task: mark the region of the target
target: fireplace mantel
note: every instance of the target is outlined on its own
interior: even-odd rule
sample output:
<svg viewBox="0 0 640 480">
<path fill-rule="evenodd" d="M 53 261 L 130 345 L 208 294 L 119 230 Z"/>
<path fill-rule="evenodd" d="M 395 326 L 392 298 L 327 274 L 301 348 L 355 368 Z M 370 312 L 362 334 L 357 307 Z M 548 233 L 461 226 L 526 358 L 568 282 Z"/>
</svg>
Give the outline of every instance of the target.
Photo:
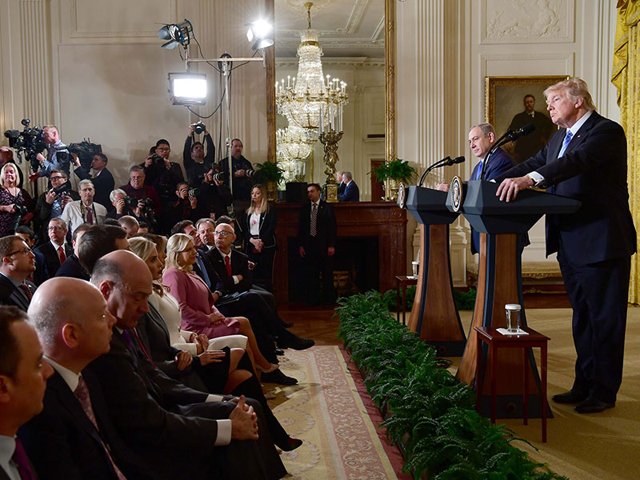
<svg viewBox="0 0 640 480">
<path fill-rule="evenodd" d="M 377 237 L 379 248 L 379 283 L 381 292 L 395 287 L 395 275 L 406 275 L 406 228 L 407 222 L 406 211 L 399 208 L 395 203 L 383 202 L 346 202 L 333 204 L 336 213 L 338 237 Z M 298 233 L 299 213 L 302 203 L 276 203 L 278 218 L 276 233 L 278 248 L 275 265 L 274 278 L 274 293 L 279 304 L 289 303 L 289 280 L 288 275 L 289 239 L 296 237 Z"/>
</svg>

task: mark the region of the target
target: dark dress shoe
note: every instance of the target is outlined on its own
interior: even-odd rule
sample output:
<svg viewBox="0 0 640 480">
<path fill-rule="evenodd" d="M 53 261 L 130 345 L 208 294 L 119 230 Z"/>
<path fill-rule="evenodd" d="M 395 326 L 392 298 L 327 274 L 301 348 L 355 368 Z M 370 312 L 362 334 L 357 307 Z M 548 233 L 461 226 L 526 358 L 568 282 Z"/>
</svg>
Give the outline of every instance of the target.
<svg viewBox="0 0 640 480">
<path fill-rule="evenodd" d="M 579 392 L 577 391 L 571 390 L 561 394 L 557 394 L 552 397 L 552 400 L 557 403 L 566 404 L 576 404 L 582 402 L 588 398 L 588 393 Z"/>
<path fill-rule="evenodd" d="M 291 348 L 297 350 L 303 350 L 307 349 L 311 347 L 315 344 L 314 340 L 303 337 L 296 336 L 291 338 L 286 339 L 278 339 L 278 346 L 281 348 Z"/>
<path fill-rule="evenodd" d="M 283 350 L 280 348 L 276 348 L 275 350 L 275 354 L 278 356 L 284 356 L 285 354 L 284 350 Z"/>
<path fill-rule="evenodd" d="M 287 376 L 279 369 L 270 373 L 266 373 L 262 374 L 261 381 L 267 383 L 273 383 L 282 385 L 286 385 L 288 386 L 297 384 L 299 382 L 295 378 Z"/>
<path fill-rule="evenodd" d="M 603 411 L 614 407 L 616 403 L 607 403 L 591 397 L 577 404 L 574 408 L 576 412 L 581 414 L 598 413 Z"/>
<path fill-rule="evenodd" d="M 286 328 L 290 328 L 294 326 L 294 323 L 292 322 L 281 321 L 282 325 Z"/>
<path fill-rule="evenodd" d="M 296 439 L 289 437 L 283 442 L 276 442 L 276 445 L 282 450 L 286 452 L 292 451 L 296 449 L 302 445 L 303 441 L 299 439 Z"/>
</svg>

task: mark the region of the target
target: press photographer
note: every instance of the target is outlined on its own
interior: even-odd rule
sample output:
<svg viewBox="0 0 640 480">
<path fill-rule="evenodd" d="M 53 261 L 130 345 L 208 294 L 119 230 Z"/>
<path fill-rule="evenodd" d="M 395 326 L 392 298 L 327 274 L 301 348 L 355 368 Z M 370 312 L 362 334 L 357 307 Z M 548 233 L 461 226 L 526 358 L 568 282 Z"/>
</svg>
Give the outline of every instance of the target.
<svg viewBox="0 0 640 480">
<path fill-rule="evenodd" d="M 161 139 L 156 144 L 155 154 L 151 154 L 144 162 L 144 171 L 146 178 L 146 183 L 154 188 L 160 198 L 162 207 L 175 200 L 175 195 L 174 193 L 177 183 L 185 181 L 180 165 L 174 162 L 169 161 L 169 157 L 171 152 L 170 146 L 167 140 Z"/>
<path fill-rule="evenodd" d="M 42 167 L 36 171 L 36 165 L 32 160 L 32 169 L 36 172 L 28 176 L 30 181 L 36 181 L 41 177 L 49 177 L 53 169 L 64 170 L 69 176 L 71 156 L 67 147 L 60 139 L 58 127 L 52 125 L 43 126 L 42 133 L 42 139 L 47 149 L 47 155 L 46 159 L 40 152 L 36 153 L 35 158 Z"/>
<path fill-rule="evenodd" d="M 50 180 L 52 188 L 39 196 L 36 202 L 36 230 L 38 233 L 38 244 L 46 241 L 48 237 L 48 226 L 50 220 L 61 216 L 67 204 L 80 199 L 79 193 L 73 190 L 68 179 L 67 173 L 62 170 L 55 169 L 51 171 Z"/>
<path fill-rule="evenodd" d="M 183 152 L 183 164 L 186 172 L 189 185 L 195 188 L 200 187 L 205 179 L 205 174 L 213 168 L 213 164 L 215 160 L 215 147 L 212 140 L 211 135 L 207 132 L 206 127 L 203 123 L 199 122 L 189 126 L 189 134 L 186 139 Z M 195 140 L 195 134 L 204 134 L 201 142 Z M 205 144 L 206 146 L 206 156 L 205 153 Z"/>
<path fill-rule="evenodd" d="M 25 198 L 26 192 L 21 191 L 16 165 L 7 162 L 0 170 L 0 237 L 13 234 L 20 223 L 30 221 L 33 216 L 26 204 L 30 199 Z"/>
<path fill-rule="evenodd" d="M 177 186 L 176 192 L 177 200 L 171 204 L 164 216 L 164 231 L 169 233 L 175 224 L 183 220 L 191 220 L 195 222 L 203 216 L 208 216 L 201 206 L 204 202 L 200 200 L 201 193 L 199 188 L 191 188 L 187 182 L 180 182 Z"/>
<path fill-rule="evenodd" d="M 231 147 L 232 174 L 229 176 L 229 158 L 223 159 L 220 164 L 220 170 L 224 175 L 224 180 L 227 185 L 229 184 L 229 179 L 232 178 L 232 185 L 233 207 L 237 218 L 239 218 L 245 210 L 249 207 L 251 198 L 252 180 L 254 170 L 250 161 L 242 156 L 243 144 L 241 140 L 236 138 L 232 140 Z"/>
</svg>

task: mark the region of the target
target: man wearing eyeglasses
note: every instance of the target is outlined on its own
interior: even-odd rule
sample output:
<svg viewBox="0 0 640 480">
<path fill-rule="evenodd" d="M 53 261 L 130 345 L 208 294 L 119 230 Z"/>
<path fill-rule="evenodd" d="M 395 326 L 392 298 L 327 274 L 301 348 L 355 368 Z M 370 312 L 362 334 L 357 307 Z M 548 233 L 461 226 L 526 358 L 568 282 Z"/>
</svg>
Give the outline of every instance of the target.
<svg viewBox="0 0 640 480">
<path fill-rule="evenodd" d="M 106 218 L 107 212 L 105 207 L 93 201 L 95 190 L 92 182 L 88 180 L 82 180 L 79 184 L 80 196 L 80 200 L 69 203 L 63 212 L 61 218 L 67 222 L 70 232 L 73 233 L 77 227 L 84 223 L 92 225 L 102 224 Z"/>
<path fill-rule="evenodd" d="M 184 176 L 180 165 L 169 160 L 171 149 L 168 141 L 164 139 L 159 139 L 156 144 L 155 154 L 162 159 L 162 163 L 151 155 L 145 160 L 144 167 L 144 172 L 147 179 L 147 183 L 155 188 L 160 198 L 163 208 L 171 201 L 175 200 L 174 192 L 178 183 L 184 181 Z"/>
<path fill-rule="evenodd" d="M 31 250 L 20 236 L 15 235 L 11 235 L 0 238 L 0 256 L 3 262 L 0 266 L 0 305 L 15 306 L 26 312 L 28 308 L 33 294 L 36 288 L 34 284 L 25 279 L 35 270 L 35 256 Z"/>
<path fill-rule="evenodd" d="M 42 193 L 38 198 L 36 202 L 36 221 L 38 225 L 39 238 L 37 244 L 45 243 L 48 236 L 48 228 L 50 220 L 61 216 L 67 204 L 80 199 L 79 193 L 71 189 L 71 185 L 68 182 L 68 174 L 62 170 L 54 169 L 51 173 L 50 179 L 52 188 Z"/>
<path fill-rule="evenodd" d="M 67 233 L 67 225 L 65 221 L 60 218 L 54 218 L 49 221 L 48 230 L 48 236 L 50 241 L 39 246 L 36 250 L 44 255 L 50 277 L 54 277 L 61 265 L 67 258 L 73 254 L 73 250 L 65 241 Z"/>
</svg>

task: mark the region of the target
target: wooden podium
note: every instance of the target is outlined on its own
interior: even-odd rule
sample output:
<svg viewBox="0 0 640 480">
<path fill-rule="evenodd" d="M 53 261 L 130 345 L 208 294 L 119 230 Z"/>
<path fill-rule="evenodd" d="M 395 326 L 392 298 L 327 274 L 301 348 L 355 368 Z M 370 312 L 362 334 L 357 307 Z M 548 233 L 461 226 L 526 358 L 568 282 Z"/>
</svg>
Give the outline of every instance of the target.
<svg viewBox="0 0 640 480">
<path fill-rule="evenodd" d="M 502 203 L 496 195 L 497 183 L 475 180 L 461 184 L 462 198 L 459 209 L 474 229 L 480 232 L 480 240 L 477 296 L 467 344 L 456 377 L 481 391 L 482 404 L 478 410 L 488 415 L 490 408 L 489 384 L 485 379 L 480 386 L 476 384 L 476 363 L 478 355 L 482 355 L 481 365 L 483 379 L 488 378 L 485 374 L 487 362 L 491 361 L 486 347 L 478 353 L 476 327 L 506 328 L 505 304 L 516 303 L 521 305 L 521 325 L 527 327 L 522 290 L 521 245 L 518 249 L 518 234 L 525 234 L 545 213 L 568 214 L 576 212 L 581 203 L 576 200 L 527 189 L 518 193 L 518 199 Z M 523 418 L 521 390 L 524 357 L 518 352 L 507 349 L 500 352 L 498 362 L 500 373 L 497 389 L 497 418 Z M 527 356 L 533 375 L 529 375 L 529 391 L 538 391 L 540 380 L 532 351 Z M 542 404 L 540 396 L 535 396 L 531 404 L 531 416 L 540 417 Z M 447 208 L 453 211 L 454 196 L 450 192 L 447 198 Z"/>
<path fill-rule="evenodd" d="M 439 356 L 461 356 L 465 346 L 465 336 L 453 295 L 453 288 L 451 276 L 449 246 L 449 225 L 458 217 L 457 213 L 450 212 L 444 204 L 448 193 L 420 187 L 409 187 L 406 196 L 406 208 L 420 224 L 420 272 L 416 289 L 416 293 L 408 324 L 410 331 L 419 333 L 420 339 L 436 347 Z"/>
</svg>

